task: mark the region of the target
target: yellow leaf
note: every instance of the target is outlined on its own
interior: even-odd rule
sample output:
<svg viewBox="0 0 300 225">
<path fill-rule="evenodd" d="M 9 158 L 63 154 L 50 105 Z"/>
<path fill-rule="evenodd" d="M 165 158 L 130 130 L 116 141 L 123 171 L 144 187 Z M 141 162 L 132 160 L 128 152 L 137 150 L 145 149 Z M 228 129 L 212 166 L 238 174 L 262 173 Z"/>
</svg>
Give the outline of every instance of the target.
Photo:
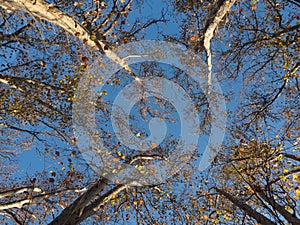
<svg viewBox="0 0 300 225">
<path fill-rule="evenodd" d="M 293 211 L 293 210 L 290 206 L 286 205 L 285 207 L 286 208 L 284 209 L 290 213 L 294 212 Z"/>
<path fill-rule="evenodd" d="M 293 181 L 297 181 L 298 180 L 298 176 L 299 175 L 295 174 L 293 176 Z"/>
<path fill-rule="evenodd" d="M 95 38 L 97 38 L 95 34 L 92 34 L 90 37 L 90 39 L 93 41 L 97 39 Z"/>
<path fill-rule="evenodd" d="M 140 171 L 144 168 L 142 167 L 144 166 L 140 165 L 136 168 Z"/>
<path fill-rule="evenodd" d="M 107 3 L 105 2 L 101 2 L 101 7 L 105 9 L 106 7 L 107 9 Z"/>
<path fill-rule="evenodd" d="M 209 219 L 207 215 L 205 215 L 205 217 L 204 215 L 202 219 L 205 221 L 207 221 Z"/>
<path fill-rule="evenodd" d="M 300 196 L 300 189 L 296 189 L 295 192 L 295 193 L 299 198 Z"/>
</svg>

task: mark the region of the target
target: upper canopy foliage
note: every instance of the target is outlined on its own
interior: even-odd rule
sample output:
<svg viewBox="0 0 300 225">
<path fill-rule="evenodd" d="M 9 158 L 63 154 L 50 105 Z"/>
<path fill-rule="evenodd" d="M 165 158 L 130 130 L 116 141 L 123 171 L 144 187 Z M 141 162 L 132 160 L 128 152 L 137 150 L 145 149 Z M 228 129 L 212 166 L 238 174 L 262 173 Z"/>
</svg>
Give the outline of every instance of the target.
<svg viewBox="0 0 300 225">
<path fill-rule="evenodd" d="M 299 13 L 300 1 L 263 0 L 257 1 L 228 0 L 200 1 L 151 1 L 113 0 L 106 1 L 92 0 L 66 1 L 22 0 L 0 0 L 0 125 L 1 129 L 0 146 L 1 177 L 0 204 L 0 223 L 24 224 L 128 224 L 300 224 L 300 203 L 299 174 L 300 170 L 299 145 L 300 92 L 299 75 L 300 30 Z M 186 46 L 190 50 L 204 58 L 209 70 L 208 85 L 213 75 L 221 84 L 227 103 L 228 124 L 224 141 L 210 168 L 203 172 L 197 171 L 197 163 L 203 149 L 202 142 L 187 165 L 163 183 L 144 187 L 132 187 L 130 183 L 99 177 L 85 162 L 77 146 L 78 138 L 73 135 L 72 108 L 79 82 L 99 56 L 106 56 L 123 67 L 104 85 L 104 89 L 100 92 L 96 104 L 96 123 L 99 127 L 96 133 L 115 158 L 113 162 L 106 162 L 108 167 L 115 162 L 125 162 L 134 166 L 141 172 L 144 166 L 154 161 L 165 160 L 180 143 L 178 121 L 180 117 L 169 101 L 155 97 L 146 97 L 135 105 L 130 116 L 130 128 L 138 139 L 149 137 L 148 120 L 161 114 L 172 128 L 160 146 L 152 143 L 153 151 L 139 153 L 125 146 L 117 137 L 110 123 L 113 100 L 124 86 L 141 77 L 164 77 L 179 84 L 190 96 L 198 112 L 204 143 L 209 136 L 212 120 L 209 102 L 205 92 L 184 71 L 154 62 L 127 65 L 126 61 L 113 52 L 119 45 L 154 37 Z M 37 162 L 29 166 L 16 165 L 23 159 Z M 163 9 L 161 13 L 156 13 L 158 7 Z M 152 8 L 154 13 L 152 17 L 148 13 Z"/>
</svg>

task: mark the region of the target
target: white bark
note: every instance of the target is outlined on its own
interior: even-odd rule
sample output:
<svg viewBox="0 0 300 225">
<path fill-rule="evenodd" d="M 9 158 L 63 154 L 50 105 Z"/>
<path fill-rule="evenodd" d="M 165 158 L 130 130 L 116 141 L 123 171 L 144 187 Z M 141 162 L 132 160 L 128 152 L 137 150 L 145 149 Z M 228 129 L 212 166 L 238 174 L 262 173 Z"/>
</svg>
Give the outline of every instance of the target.
<svg viewBox="0 0 300 225">
<path fill-rule="evenodd" d="M 61 93 L 65 93 L 65 90 L 61 88 L 53 86 L 43 82 L 37 81 L 31 79 L 20 77 L 5 77 L 5 75 L 2 76 L 0 73 L 0 82 L 9 86 L 14 89 L 18 90 L 22 92 L 26 92 L 23 89 L 15 85 L 11 84 L 9 79 L 7 78 L 11 78 L 23 81 L 29 84 L 32 84 L 37 86 L 44 87 L 46 89 L 51 90 L 55 90 Z"/>
<path fill-rule="evenodd" d="M 91 47 L 98 46 L 95 41 L 99 43 L 106 56 L 117 63 L 132 75 L 133 73 L 125 60 L 117 56 L 114 52 L 109 49 L 104 49 L 105 45 L 101 40 L 97 40 L 93 41 L 90 39 L 90 35 L 87 30 L 78 23 L 72 18 L 52 5 L 42 0 L 31 1 L 27 0 L 0 0 L 0 6 L 8 11 L 19 10 L 25 11 L 35 19 L 48 21 L 59 26 L 72 35 L 77 37 Z M 103 204 L 130 185 L 135 185 L 133 184 L 129 184 L 119 185 L 107 192 L 91 204 L 97 195 L 102 192 L 107 185 L 106 181 L 101 180 L 90 188 L 76 200 L 71 206 L 66 208 L 51 224 L 61 224 L 66 218 L 70 218 L 70 220 L 77 222 L 96 212 L 94 210 Z M 21 208 L 26 204 L 28 204 L 42 198 L 51 196 L 46 194 L 45 195 L 33 196 L 32 199 L 24 199 L 17 201 L 11 202 L 1 205 L 0 209 Z M 8 81 L 1 78 L 1 82 L 9 85 Z M 26 187 L 21 190 L 26 192 Z M 13 193 L 10 192 L 5 195 L 10 195 Z M 24 89 L 19 88 L 20 92 Z M 13 87 L 19 89 L 16 85 Z"/>
<path fill-rule="evenodd" d="M 229 11 L 232 6 L 235 2 L 237 0 L 224 0 L 219 8 L 213 17 L 212 21 L 209 23 L 205 31 L 204 32 L 204 36 L 203 45 L 206 52 L 208 71 L 208 96 L 210 93 L 211 82 L 212 70 L 212 60 L 211 45 L 211 41 L 218 26 L 222 21 L 224 17 Z"/>
<path fill-rule="evenodd" d="M 78 224 L 96 213 L 100 206 L 104 205 L 106 203 L 110 200 L 114 198 L 119 193 L 125 189 L 130 187 L 130 185 L 136 185 L 136 183 L 122 184 L 116 186 L 101 196 L 97 197 L 103 190 L 107 185 L 108 180 L 104 178 L 104 179 L 100 180 L 90 188 L 83 194 L 78 198 L 69 206 L 64 209 L 49 225 L 74 225 Z"/>
<path fill-rule="evenodd" d="M 104 50 L 105 44 L 101 40 L 97 40 L 93 41 L 90 38 L 90 34 L 77 22 L 73 18 L 56 8 L 52 5 L 42 0 L 31 1 L 29 0 L 0 0 L 0 7 L 10 11 L 15 10 L 23 10 L 25 11 L 34 18 L 35 18 L 47 21 L 57 25 L 64 29 L 67 32 L 74 36 L 79 33 L 81 35 L 77 38 L 88 43 L 86 44 L 92 47 L 96 45 L 96 41 L 99 43 L 106 56 L 117 63 L 121 66 L 128 72 L 133 75 L 132 71 L 126 62 L 115 54 L 114 52 L 109 49 Z"/>
<path fill-rule="evenodd" d="M 40 188 L 31 186 L 27 186 L 29 187 L 23 187 L 15 189 L 2 192 L 0 192 L 0 199 L 5 197 L 15 195 L 13 194 L 18 194 L 26 192 L 30 192 L 30 191 L 42 193 L 42 190 Z"/>
<path fill-rule="evenodd" d="M 18 90 L 22 92 L 26 92 L 21 88 L 17 87 L 16 85 L 10 84 L 8 80 L 0 78 L 0 82 L 9 86 L 13 88 L 14 89 Z"/>
<path fill-rule="evenodd" d="M 31 199 L 25 199 L 18 201 L 2 205 L 0 205 L 0 210 L 3 210 L 13 208 L 19 208 L 19 209 L 23 207 L 25 205 L 30 203 L 31 201 Z"/>
<path fill-rule="evenodd" d="M 0 210 L 3 210 L 15 208 L 21 208 L 25 205 L 30 203 L 31 204 L 35 204 L 40 200 L 47 198 L 50 198 L 59 194 L 68 193 L 79 193 L 83 192 L 87 190 L 86 188 L 78 189 L 73 189 L 59 190 L 54 192 L 46 193 L 40 188 L 38 187 L 29 186 L 27 187 L 23 187 L 10 190 L 2 192 L 0 192 L 0 199 L 3 198 L 8 197 L 12 197 L 18 194 L 27 193 L 31 193 L 30 197 L 19 200 L 3 203 L 0 204 Z M 35 196 L 33 192 L 37 193 L 41 193 Z"/>
</svg>

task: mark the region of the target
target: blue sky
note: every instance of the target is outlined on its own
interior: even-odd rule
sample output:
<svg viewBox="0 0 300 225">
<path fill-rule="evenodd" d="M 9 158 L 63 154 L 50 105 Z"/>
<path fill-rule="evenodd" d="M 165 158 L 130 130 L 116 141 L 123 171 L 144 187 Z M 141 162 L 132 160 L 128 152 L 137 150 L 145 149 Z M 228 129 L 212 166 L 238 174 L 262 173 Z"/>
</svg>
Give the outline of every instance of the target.
<svg viewBox="0 0 300 225">
<path fill-rule="evenodd" d="M 47 143 L 53 147 L 49 152 L 59 149 L 63 149 L 61 154 L 66 156 L 63 160 L 64 165 L 58 164 L 59 159 L 52 160 L 51 155 L 45 155 L 39 150 L 45 147 L 37 141 L 31 150 L 22 151 L 17 157 L 19 171 L 14 174 L 14 178 L 23 178 L 35 176 L 34 173 L 44 171 L 48 176 L 50 171 L 62 170 L 62 167 L 68 169 L 69 162 L 67 160 L 69 152 L 78 148 L 68 144 L 58 139 L 45 136 Z M 140 35 L 146 40 L 152 40 L 163 39 L 160 33 L 171 35 L 178 35 L 180 30 L 179 23 L 172 17 L 174 12 L 167 1 L 151 0 L 145 0 L 141 9 L 135 9 L 129 13 L 128 21 L 132 24 L 135 19 L 141 19 L 142 23 L 152 18 L 160 18 L 162 10 L 165 10 L 167 22 L 152 26 L 146 29 Z M 144 68 L 152 64 L 148 63 L 143 64 L 136 64 L 131 66 L 135 72 L 141 76 L 158 76 L 162 74 L 165 78 L 169 78 L 175 80 L 174 75 L 179 72 L 184 88 L 191 84 L 192 88 L 188 93 L 192 95 L 203 94 L 196 85 L 196 83 L 192 78 L 186 79 L 184 73 L 180 72 L 166 64 L 159 64 L 155 70 L 150 69 L 143 71 Z M 99 101 L 105 101 L 108 105 L 107 109 L 111 112 L 111 105 L 115 98 L 126 85 L 134 80 L 127 74 L 116 73 L 114 78 L 120 79 L 120 83 L 116 85 L 113 80 L 108 84 L 104 85 L 101 95 L 99 94 Z M 137 136 L 137 140 L 149 137 L 150 135 L 148 124 L 140 114 L 141 104 L 140 102 L 132 107 L 130 120 L 133 134 Z M 97 115 L 97 124 L 102 137 L 106 137 L 109 133 L 113 133 L 113 138 L 105 142 L 108 148 L 117 144 L 118 140 L 114 135 L 114 131 L 111 122 L 110 117 L 104 112 L 99 111 Z M 166 122 L 167 128 L 167 138 L 160 145 L 164 147 L 168 145 L 170 140 L 177 140 L 180 135 L 181 129 L 178 112 L 173 112 L 169 107 L 171 121 Z M 240 92 L 243 87 L 242 75 L 237 80 L 228 82 L 221 80 L 220 85 L 222 90 L 228 94 L 231 90 L 233 94 Z M 227 103 L 226 108 L 230 110 L 234 110 L 246 101 L 238 95 L 231 95 L 232 99 Z M 159 114 L 163 114 L 163 110 L 155 98 L 149 97 L 149 101 L 144 104 L 150 107 Z M 197 147 L 199 155 L 203 152 L 208 142 L 208 135 L 204 134 L 200 136 Z M 218 44 L 213 46 L 213 51 L 227 48 L 225 42 L 218 42 Z M 130 150 L 123 146 L 111 150 L 115 153 L 119 151 L 123 153 Z M 50 130 L 44 126 L 40 125 L 33 128 L 45 132 Z M 40 54 L 34 55 L 41 58 L 47 57 L 45 52 L 41 51 Z M 12 55 L 11 62 L 17 62 L 17 55 Z M 151 117 L 149 112 L 145 117 L 148 122 Z M 279 123 L 274 123 L 274 127 L 282 125 Z M 198 158 L 195 163 L 197 165 L 201 158 Z M 53 52 L 46 50 L 47 54 L 51 54 Z M 199 119 L 202 120 L 202 116 L 199 112 Z M 205 106 L 200 110 L 206 110 Z M 238 144 L 238 140 L 232 140 Z M 73 164 L 77 162 L 74 158 Z M 17 147 L 21 143 L 16 143 Z M 180 184 L 176 188 L 180 189 Z M 199 57 L 205 58 L 204 55 Z M 106 91 L 107 95 L 102 92 Z M 130 220 L 127 222 L 134 222 Z"/>
</svg>

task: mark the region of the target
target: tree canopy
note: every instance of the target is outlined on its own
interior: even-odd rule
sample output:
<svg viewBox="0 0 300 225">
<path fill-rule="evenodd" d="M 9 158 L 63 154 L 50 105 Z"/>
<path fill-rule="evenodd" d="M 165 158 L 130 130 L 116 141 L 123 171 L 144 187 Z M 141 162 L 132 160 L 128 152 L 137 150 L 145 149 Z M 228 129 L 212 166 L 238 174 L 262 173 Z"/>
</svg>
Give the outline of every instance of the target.
<svg viewBox="0 0 300 225">
<path fill-rule="evenodd" d="M 299 79 L 300 27 L 299 16 L 300 0 L 262 0 L 255 1 L 233 0 L 181 0 L 166 1 L 98 0 L 0 0 L 0 160 L 1 164 L 0 215 L 0 224 L 49 224 L 53 225 L 102 224 L 248 224 L 256 225 L 300 224 L 300 119 L 300 88 Z M 203 169 L 199 169 L 199 161 L 207 156 L 205 150 L 210 142 L 223 143 L 214 148 L 213 158 L 207 159 L 210 165 Z M 225 122 L 224 138 L 219 134 L 219 140 L 211 138 Z M 199 72 L 198 68 L 203 69 L 199 75 L 204 81 L 202 85 L 188 72 Z M 197 143 L 187 147 L 181 136 Z M 157 182 L 148 183 L 136 180 L 137 176 Z M 130 101 L 126 102 L 119 96 L 125 92 Z M 115 106 L 119 103 L 122 107 L 129 107 L 128 112 Z M 165 60 L 171 58 L 176 65 L 167 64 Z M 172 94 L 173 98 L 163 98 L 165 93 Z M 114 70 L 108 79 L 103 75 Z M 162 179 L 150 179 L 161 174 Z M 226 101 L 226 110 L 220 100 Z M 103 146 L 95 145 L 101 139 Z M 216 90 L 220 85 L 222 92 Z"/>
</svg>

